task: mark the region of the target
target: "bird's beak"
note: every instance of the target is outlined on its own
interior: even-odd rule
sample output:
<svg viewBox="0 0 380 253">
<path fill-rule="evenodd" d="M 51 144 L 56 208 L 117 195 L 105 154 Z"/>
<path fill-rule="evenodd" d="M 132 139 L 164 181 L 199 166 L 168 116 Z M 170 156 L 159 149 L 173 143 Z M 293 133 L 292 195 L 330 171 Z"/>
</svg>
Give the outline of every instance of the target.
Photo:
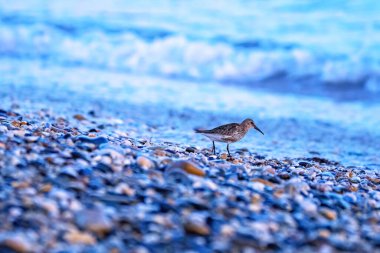
<svg viewBox="0 0 380 253">
<path fill-rule="evenodd" d="M 260 133 L 264 135 L 264 133 L 255 125 L 254 124 L 254 129 L 255 129 L 260 132 Z"/>
</svg>

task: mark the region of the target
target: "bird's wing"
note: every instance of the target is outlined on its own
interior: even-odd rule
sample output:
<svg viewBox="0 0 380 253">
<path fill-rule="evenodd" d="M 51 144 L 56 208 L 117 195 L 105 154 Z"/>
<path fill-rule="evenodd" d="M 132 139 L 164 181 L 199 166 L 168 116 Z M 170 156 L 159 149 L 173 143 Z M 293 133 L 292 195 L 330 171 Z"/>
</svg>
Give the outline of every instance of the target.
<svg viewBox="0 0 380 253">
<path fill-rule="evenodd" d="M 234 135 L 238 130 L 240 125 L 236 123 L 230 123 L 232 124 L 228 124 L 217 127 L 209 131 L 211 132 L 220 133 L 218 134 L 225 135 Z"/>
</svg>

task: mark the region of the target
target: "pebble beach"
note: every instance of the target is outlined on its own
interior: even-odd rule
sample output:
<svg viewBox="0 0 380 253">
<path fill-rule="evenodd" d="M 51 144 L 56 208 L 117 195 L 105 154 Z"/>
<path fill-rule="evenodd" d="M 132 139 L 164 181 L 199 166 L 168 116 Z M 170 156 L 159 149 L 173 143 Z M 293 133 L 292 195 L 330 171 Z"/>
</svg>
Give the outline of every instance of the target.
<svg viewBox="0 0 380 253">
<path fill-rule="evenodd" d="M 380 191 L 380 176 L 378 171 L 358 166 L 344 166 L 337 162 L 318 156 L 279 159 L 267 157 L 247 148 L 234 148 L 230 159 L 221 147 L 217 155 L 213 155 L 209 146 L 203 147 L 184 142 L 161 141 L 148 137 L 157 135 L 157 130 L 176 132 L 170 128 L 163 130 L 159 126 L 140 121 L 137 107 L 123 107 L 126 116 L 119 118 L 111 116 L 120 114 L 98 106 L 93 111 L 95 101 L 91 101 L 90 108 L 84 105 L 68 111 L 69 105 L 55 98 L 46 105 L 41 97 L 38 106 L 36 101 L 27 99 L 18 101 L 12 96 L 3 96 L 5 107 L 0 109 L 0 214 L 2 222 L 0 226 L 0 252 L 295 252 L 376 252 L 380 248 L 379 225 Z M 159 117 L 184 118 L 190 112 L 180 113 L 167 112 Z"/>
</svg>

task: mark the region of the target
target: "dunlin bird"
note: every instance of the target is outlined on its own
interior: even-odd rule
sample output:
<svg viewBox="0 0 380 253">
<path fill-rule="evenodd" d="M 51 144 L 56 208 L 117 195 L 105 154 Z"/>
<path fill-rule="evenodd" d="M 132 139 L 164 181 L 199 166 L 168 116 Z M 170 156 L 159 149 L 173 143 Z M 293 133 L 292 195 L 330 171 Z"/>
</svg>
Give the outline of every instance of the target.
<svg viewBox="0 0 380 253">
<path fill-rule="evenodd" d="M 216 155 L 215 148 L 215 141 L 220 142 L 227 143 L 227 148 L 228 154 L 231 158 L 231 155 L 229 149 L 229 144 L 236 142 L 242 139 L 246 134 L 251 127 L 255 129 L 264 135 L 264 133 L 257 127 L 252 119 L 246 119 L 240 124 L 236 123 L 232 123 L 220 126 L 210 130 L 196 130 L 195 129 L 196 133 L 200 133 L 212 140 L 213 145 L 212 152 Z"/>
</svg>

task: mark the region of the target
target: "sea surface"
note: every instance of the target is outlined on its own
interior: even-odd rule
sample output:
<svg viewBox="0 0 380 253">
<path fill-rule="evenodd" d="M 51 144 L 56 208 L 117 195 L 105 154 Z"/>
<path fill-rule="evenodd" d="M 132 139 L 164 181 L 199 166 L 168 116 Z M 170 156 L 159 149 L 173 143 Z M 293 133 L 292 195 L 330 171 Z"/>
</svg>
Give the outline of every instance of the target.
<svg viewBox="0 0 380 253">
<path fill-rule="evenodd" d="M 210 145 L 209 141 L 193 134 L 192 129 L 196 127 L 210 127 L 231 121 L 241 122 L 245 117 L 252 117 L 266 136 L 251 132 L 246 139 L 233 147 L 254 150 L 258 153 L 276 157 L 295 157 L 322 156 L 350 165 L 360 165 L 367 168 L 380 170 L 380 1 L 369 0 L 353 1 L 197 1 L 87 1 L 62 0 L 58 1 L 31 0 L 27 1 L 0 1 L 0 95 L 3 99 L 2 107 L 18 99 L 43 102 L 46 106 L 52 98 L 72 103 L 73 98 L 86 102 L 103 101 L 114 105 L 113 110 L 120 112 L 120 103 L 152 109 L 141 119 L 165 125 L 160 115 L 169 111 L 184 111 L 187 116 L 181 123 L 175 122 L 176 130 L 170 134 L 158 134 L 154 137 L 206 147 Z M 221 144 L 219 150 L 225 150 Z"/>
</svg>

